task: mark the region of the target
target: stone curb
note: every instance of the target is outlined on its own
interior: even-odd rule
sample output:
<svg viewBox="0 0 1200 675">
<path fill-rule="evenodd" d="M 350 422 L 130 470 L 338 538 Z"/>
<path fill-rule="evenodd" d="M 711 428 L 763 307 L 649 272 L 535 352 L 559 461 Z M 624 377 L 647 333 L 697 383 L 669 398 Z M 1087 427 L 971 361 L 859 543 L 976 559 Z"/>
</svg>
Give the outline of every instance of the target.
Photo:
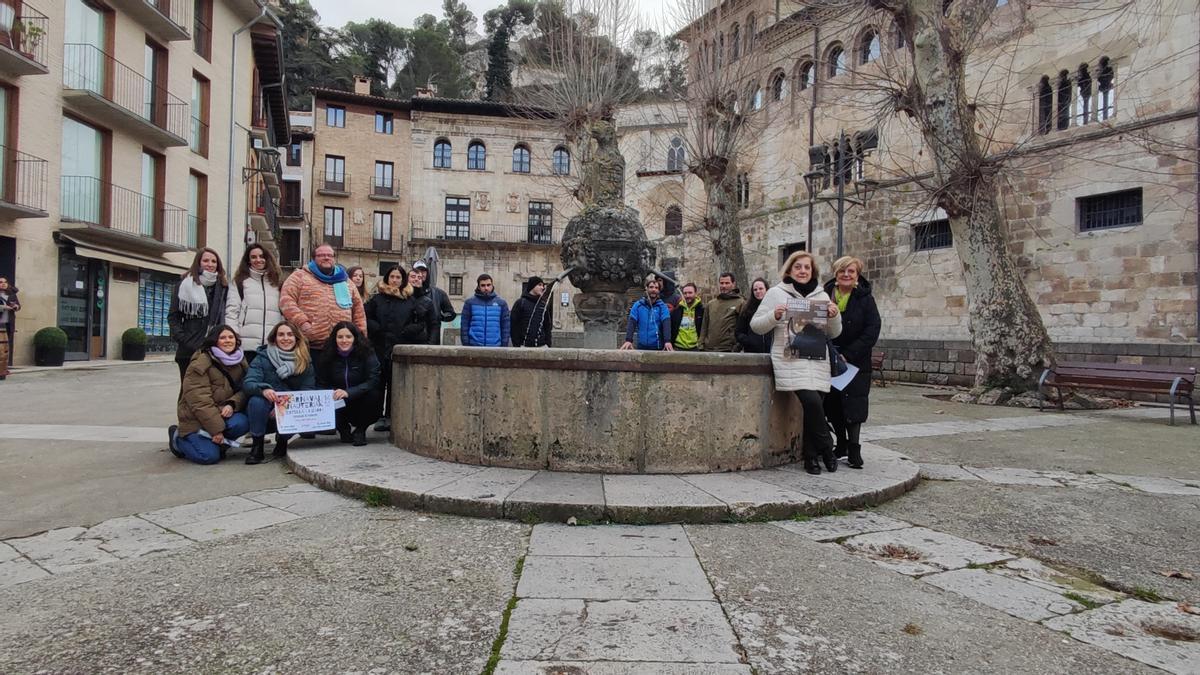
<svg viewBox="0 0 1200 675">
<path fill-rule="evenodd" d="M 286 461 L 293 474 L 323 489 L 363 500 L 367 494 L 386 505 L 462 516 L 537 522 L 563 522 L 572 517 L 582 521 L 634 524 L 688 523 L 692 524 L 778 520 L 800 515 L 814 516 L 878 505 L 896 498 L 915 487 L 921 480 L 918 465 L 903 455 L 877 447 L 863 450 L 868 470 L 858 472 L 842 465 L 837 473 L 811 477 L 796 465 L 753 471 L 702 475 L 709 484 L 708 491 L 687 481 L 688 475 L 623 475 L 535 471 L 524 477 L 516 476 L 496 492 L 455 492 L 456 484 L 490 468 L 421 458 L 394 447 L 374 445 L 362 449 L 375 453 L 373 462 L 384 462 L 394 454 L 396 467 L 363 468 L 363 460 L 342 446 L 291 450 Z M 418 466 L 435 477 L 397 486 L 397 472 L 402 474 L 405 466 Z M 712 482 L 723 476 L 731 477 L 726 489 L 714 490 Z M 609 492 L 620 486 L 623 496 L 618 502 Z M 545 500 L 538 497 L 544 485 Z"/>
</svg>

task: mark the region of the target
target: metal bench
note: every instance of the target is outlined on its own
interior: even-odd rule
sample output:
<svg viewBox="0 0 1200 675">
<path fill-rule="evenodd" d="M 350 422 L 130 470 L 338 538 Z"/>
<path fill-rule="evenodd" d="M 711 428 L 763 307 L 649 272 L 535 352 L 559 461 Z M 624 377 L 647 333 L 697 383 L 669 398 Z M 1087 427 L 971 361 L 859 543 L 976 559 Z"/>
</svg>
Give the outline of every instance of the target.
<svg viewBox="0 0 1200 675">
<path fill-rule="evenodd" d="M 878 387 L 886 387 L 886 381 L 884 377 L 884 361 L 886 357 L 886 352 L 882 350 L 873 350 L 871 357 L 871 367 L 873 372 L 878 376 Z"/>
<path fill-rule="evenodd" d="M 1174 408 L 1177 401 L 1187 400 L 1192 424 L 1198 424 L 1193 396 L 1196 382 L 1196 371 L 1195 367 L 1108 363 L 1062 362 L 1044 370 L 1038 382 L 1039 410 L 1044 410 L 1047 388 L 1054 387 L 1059 394 L 1059 408 L 1063 410 L 1062 388 L 1089 389 L 1116 391 L 1131 391 L 1170 395 L 1170 424 L 1174 426 Z"/>
</svg>

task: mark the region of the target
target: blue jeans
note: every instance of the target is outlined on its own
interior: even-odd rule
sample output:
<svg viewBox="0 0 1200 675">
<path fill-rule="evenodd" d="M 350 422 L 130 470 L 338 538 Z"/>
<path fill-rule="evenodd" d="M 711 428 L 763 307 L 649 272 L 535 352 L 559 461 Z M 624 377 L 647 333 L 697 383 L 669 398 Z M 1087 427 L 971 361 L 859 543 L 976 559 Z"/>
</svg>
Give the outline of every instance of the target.
<svg viewBox="0 0 1200 675">
<path fill-rule="evenodd" d="M 209 438 L 202 436 L 199 431 L 176 437 L 176 445 L 178 449 L 189 460 L 198 464 L 208 465 L 217 463 L 220 459 L 220 447 Z M 250 424 L 245 414 L 238 412 L 225 420 L 225 428 L 223 434 L 227 440 L 235 440 L 246 434 Z"/>
<path fill-rule="evenodd" d="M 270 429 L 274 428 L 275 422 L 271 414 L 275 406 L 260 395 L 250 397 L 247 407 L 247 415 L 249 419 L 249 432 L 253 438 L 260 438 L 266 435 Z M 276 434 L 276 440 L 285 440 L 291 437 L 291 434 Z"/>
</svg>

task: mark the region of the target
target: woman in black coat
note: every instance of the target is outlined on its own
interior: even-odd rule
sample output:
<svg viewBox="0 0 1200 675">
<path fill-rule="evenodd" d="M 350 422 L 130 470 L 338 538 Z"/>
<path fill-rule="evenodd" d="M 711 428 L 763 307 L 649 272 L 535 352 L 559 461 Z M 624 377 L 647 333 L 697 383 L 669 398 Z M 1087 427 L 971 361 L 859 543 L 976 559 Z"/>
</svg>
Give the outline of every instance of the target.
<svg viewBox="0 0 1200 675">
<path fill-rule="evenodd" d="M 842 392 L 833 387 L 825 398 L 825 414 L 834 430 L 837 440 L 836 454 L 840 457 L 845 456 L 851 468 L 861 469 L 864 463 L 861 456 L 860 427 L 867 420 L 871 378 L 871 356 L 881 330 L 881 319 L 871 291 L 871 285 L 864 275 L 865 269 L 863 261 L 851 256 L 844 256 L 834 263 L 835 278 L 826 283 L 825 288 L 831 299 L 838 304 L 842 317 L 842 333 L 832 341 L 846 361 L 859 369 L 850 384 Z"/>
<path fill-rule="evenodd" d="M 735 327 L 735 335 L 741 351 L 748 353 L 755 353 L 770 354 L 773 342 L 773 331 L 763 335 L 756 334 L 750 327 L 750 321 L 759 307 L 768 289 L 768 285 L 765 279 L 758 277 L 751 283 L 751 297 L 745 304 L 742 311 L 739 315 Z"/>
<path fill-rule="evenodd" d="M 352 322 L 338 322 L 331 331 L 333 349 L 323 350 L 316 374 L 319 387 L 334 390 L 333 400 L 345 400 L 346 405 L 336 411 L 336 426 L 342 442 L 360 446 L 366 445 L 366 429 L 380 417 L 380 362 L 369 343 Z"/>
<path fill-rule="evenodd" d="M 390 430 L 390 421 L 388 415 L 390 408 L 391 353 L 397 344 L 430 344 L 431 338 L 440 328 L 440 319 L 436 308 L 426 289 L 422 286 L 420 273 L 415 270 L 406 273 L 402 267 L 394 266 L 377 285 L 377 291 L 365 305 L 368 333 L 374 346 L 380 363 L 385 365 L 381 379 L 381 395 L 383 403 L 383 417 L 375 427 L 376 432 Z"/>
<path fill-rule="evenodd" d="M 225 324 L 225 313 L 228 289 L 226 274 L 218 253 L 208 247 L 199 249 L 189 270 L 178 283 L 171 298 L 168 319 L 171 339 L 176 343 L 175 359 L 179 368 L 181 383 L 192 356 L 196 352 L 213 329 Z"/>
</svg>

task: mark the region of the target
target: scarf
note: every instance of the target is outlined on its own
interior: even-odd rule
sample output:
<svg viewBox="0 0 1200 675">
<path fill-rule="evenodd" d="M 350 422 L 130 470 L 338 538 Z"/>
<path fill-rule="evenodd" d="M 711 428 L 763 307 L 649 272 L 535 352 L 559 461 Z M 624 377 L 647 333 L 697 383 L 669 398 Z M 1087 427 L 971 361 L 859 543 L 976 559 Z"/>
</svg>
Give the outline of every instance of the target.
<svg viewBox="0 0 1200 675">
<path fill-rule="evenodd" d="M 818 284 L 815 278 L 810 278 L 809 282 L 801 283 L 787 276 L 786 282 L 790 283 L 794 289 L 800 293 L 802 297 L 806 297 L 815 290 Z"/>
<path fill-rule="evenodd" d="M 217 276 L 216 272 L 202 271 L 198 283 L 190 274 L 184 277 L 179 286 L 178 293 L 179 309 L 188 317 L 207 317 L 209 308 L 208 289 L 212 288 L 217 281 Z"/>
<path fill-rule="evenodd" d="M 384 281 L 380 281 L 377 286 L 377 292 L 401 299 L 407 299 L 413 295 L 413 286 L 406 284 L 402 287 L 389 284 Z"/>
<path fill-rule="evenodd" d="M 835 286 L 833 296 L 840 312 L 844 313 L 845 312 L 852 294 L 852 291 L 842 295 L 842 292 L 839 287 Z"/>
<path fill-rule="evenodd" d="M 271 344 L 266 347 L 266 355 L 280 379 L 286 379 L 295 373 L 295 355 L 294 351 L 284 351 L 276 345 Z"/>
<path fill-rule="evenodd" d="M 329 274 L 322 272 L 314 261 L 310 260 L 306 266 L 307 271 L 323 283 L 333 286 L 335 300 L 339 308 L 348 309 L 352 307 L 352 295 L 348 277 L 343 266 L 335 265 L 333 272 Z"/>
<path fill-rule="evenodd" d="M 335 347 L 338 355 L 343 358 L 348 358 L 354 350 L 353 344 L 350 348 L 344 351 L 339 347 Z"/>
<path fill-rule="evenodd" d="M 232 353 L 227 354 L 218 347 L 215 346 L 210 349 L 211 356 L 227 367 L 231 367 L 242 362 L 244 358 L 243 350 L 239 348 Z"/>
</svg>

